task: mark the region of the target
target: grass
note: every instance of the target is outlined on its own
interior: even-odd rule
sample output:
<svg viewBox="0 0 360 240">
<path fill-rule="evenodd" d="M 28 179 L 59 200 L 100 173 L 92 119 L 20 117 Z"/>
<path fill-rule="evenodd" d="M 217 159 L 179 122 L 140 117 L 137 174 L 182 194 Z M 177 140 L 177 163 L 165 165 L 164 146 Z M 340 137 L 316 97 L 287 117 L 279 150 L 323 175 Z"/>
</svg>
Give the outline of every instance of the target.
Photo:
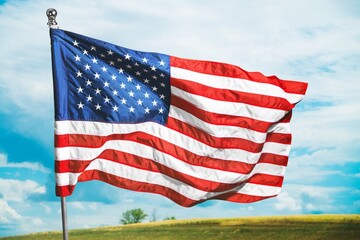
<svg viewBox="0 0 360 240">
<path fill-rule="evenodd" d="M 272 217 L 247 217 L 243 218 L 209 219 L 174 220 L 149 223 L 135 224 L 123 226 L 106 227 L 90 229 L 72 230 L 69 233 L 69 239 L 74 240 L 103 240 L 107 239 L 136 240 L 154 239 L 161 240 L 215 240 L 249 239 L 253 240 L 284 239 L 288 240 L 297 239 L 302 239 L 313 240 L 324 239 L 328 240 L 335 239 L 360 239 L 360 214 L 355 215 L 311 215 Z M 37 233 L 21 236 L 0 238 L 2 240 L 36 240 L 34 239 L 51 240 L 62 239 L 62 232 L 45 232 L 43 233 Z"/>
</svg>

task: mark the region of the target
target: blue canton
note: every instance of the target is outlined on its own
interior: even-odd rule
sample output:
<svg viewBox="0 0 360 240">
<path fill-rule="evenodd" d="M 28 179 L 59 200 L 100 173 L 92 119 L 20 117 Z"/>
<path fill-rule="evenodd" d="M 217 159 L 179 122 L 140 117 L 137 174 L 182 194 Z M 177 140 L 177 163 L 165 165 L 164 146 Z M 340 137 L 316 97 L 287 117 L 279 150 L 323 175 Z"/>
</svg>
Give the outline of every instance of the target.
<svg viewBox="0 0 360 240">
<path fill-rule="evenodd" d="M 73 33 L 57 29 L 51 29 L 51 34 L 53 57 L 53 63 L 55 103 L 55 120 L 71 120 L 94 121 L 117 123 L 134 123 L 150 121 L 165 124 L 169 113 L 170 103 L 170 69 L 169 56 L 162 54 L 136 51 Z"/>
</svg>

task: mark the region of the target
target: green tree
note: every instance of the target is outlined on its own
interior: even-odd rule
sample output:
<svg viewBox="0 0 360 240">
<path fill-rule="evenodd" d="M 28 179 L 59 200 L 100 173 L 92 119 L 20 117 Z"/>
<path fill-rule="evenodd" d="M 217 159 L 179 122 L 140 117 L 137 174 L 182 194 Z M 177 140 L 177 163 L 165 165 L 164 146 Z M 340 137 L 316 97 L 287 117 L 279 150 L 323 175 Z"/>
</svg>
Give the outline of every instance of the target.
<svg viewBox="0 0 360 240">
<path fill-rule="evenodd" d="M 170 216 L 172 217 L 167 217 L 163 219 L 165 220 L 176 220 L 175 216 Z"/>
<path fill-rule="evenodd" d="M 127 224 L 138 223 L 142 222 L 148 215 L 140 208 L 136 208 L 138 209 L 133 209 L 123 212 L 122 217 L 120 220 L 121 223 L 125 225 Z"/>
</svg>

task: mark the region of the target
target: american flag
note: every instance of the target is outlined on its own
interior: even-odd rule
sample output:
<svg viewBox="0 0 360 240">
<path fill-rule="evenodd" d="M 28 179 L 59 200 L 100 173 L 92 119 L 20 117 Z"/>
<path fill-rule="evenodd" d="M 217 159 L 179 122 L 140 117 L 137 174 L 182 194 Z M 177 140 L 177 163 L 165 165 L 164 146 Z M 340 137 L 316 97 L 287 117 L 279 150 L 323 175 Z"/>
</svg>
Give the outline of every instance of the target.
<svg viewBox="0 0 360 240">
<path fill-rule="evenodd" d="M 72 194 L 77 182 L 93 180 L 100 180 L 125 189 L 164 195 L 180 205 L 188 207 L 210 199 L 218 199 L 243 203 L 248 203 L 276 196 L 281 190 L 290 150 L 291 136 L 289 124 L 293 107 L 305 96 L 307 84 L 302 82 L 281 80 L 274 76 L 268 77 L 256 72 L 247 72 L 236 66 L 222 63 L 186 59 L 155 53 L 132 50 L 109 43 L 59 29 L 51 29 L 55 109 L 55 164 L 57 196 L 65 197 Z"/>
</svg>

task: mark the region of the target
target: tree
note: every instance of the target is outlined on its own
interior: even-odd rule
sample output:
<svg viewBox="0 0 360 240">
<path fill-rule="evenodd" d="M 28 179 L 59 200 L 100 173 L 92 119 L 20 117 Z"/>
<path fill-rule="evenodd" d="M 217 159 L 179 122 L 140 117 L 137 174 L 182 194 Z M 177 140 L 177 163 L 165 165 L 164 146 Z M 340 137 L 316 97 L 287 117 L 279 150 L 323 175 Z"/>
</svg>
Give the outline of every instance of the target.
<svg viewBox="0 0 360 240">
<path fill-rule="evenodd" d="M 150 222 L 156 222 L 158 218 L 157 211 L 158 210 L 154 209 L 151 214 L 151 217 Z"/>
<path fill-rule="evenodd" d="M 172 217 L 168 217 L 164 218 L 165 222 L 167 220 L 176 220 L 175 216 L 170 216 Z"/>
<path fill-rule="evenodd" d="M 136 208 L 138 209 L 133 209 L 125 211 L 122 215 L 122 219 L 120 219 L 120 222 L 125 225 L 127 224 L 138 223 L 142 222 L 148 215 L 140 208 Z"/>
</svg>

